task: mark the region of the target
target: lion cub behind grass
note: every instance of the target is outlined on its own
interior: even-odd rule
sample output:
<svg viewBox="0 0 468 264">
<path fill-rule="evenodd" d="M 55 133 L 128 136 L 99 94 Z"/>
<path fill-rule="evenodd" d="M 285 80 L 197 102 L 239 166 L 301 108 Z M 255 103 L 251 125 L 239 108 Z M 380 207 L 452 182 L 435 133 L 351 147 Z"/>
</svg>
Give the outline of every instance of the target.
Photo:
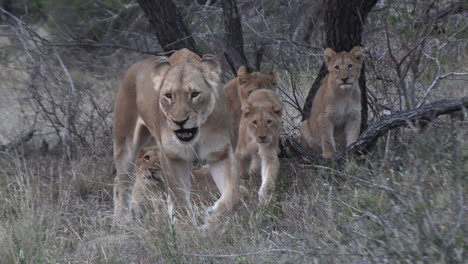
<svg viewBox="0 0 468 264">
<path fill-rule="evenodd" d="M 245 103 L 242 107 L 242 116 L 240 121 L 239 136 L 239 142 L 236 150 L 241 178 L 246 179 L 249 175 L 249 170 L 255 170 L 261 167 L 261 174 L 262 182 L 259 191 L 259 199 L 261 204 L 264 205 L 268 202 L 272 190 L 273 190 L 279 169 L 279 161 L 278 157 L 279 149 L 279 139 L 281 127 L 281 121 L 283 110 L 283 102 L 273 91 L 265 89 L 260 89 L 252 92 Z"/>
<path fill-rule="evenodd" d="M 325 62 L 329 72 L 325 78 L 313 101 L 310 118 L 302 123 L 300 128 L 301 138 L 301 144 L 306 148 L 322 155 L 326 158 L 332 158 L 338 149 L 347 146 L 356 141 L 359 136 L 361 121 L 361 93 L 358 82 L 363 62 L 365 56 L 361 47 L 356 46 L 349 52 L 343 52 L 337 53 L 330 48 L 325 49 Z"/>
<path fill-rule="evenodd" d="M 262 89 L 276 90 L 277 82 L 277 78 L 276 73 L 266 74 L 256 72 L 248 73 L 246 67 L 242 66 L 238 68 L 237 77 L 227 83 L 224 87 L 232 128 L 232 134 L 231 141 L 234 148 L 237 146 L 239 130 L 239 125 L 242 113 L 241 108 L 242 102 L 245 102 L 253 90 Z"/>
<path fill-rule="evenodd" d="M 132 208 L 133 212 L 140 216 L 156 210 L 155 214 L 160 216 L 163 212 L 163 207 L 167 190 L 163 181 L 163 173 L 156 146 L 144 148 L 140 153 L 136 161 L 136 177 L 132 193 Z M 208 166 L 204 166 L 200 168 L 192 170 L 192 188 L 191 192 L 192 200 L 205 204 L 209 204 L 217 200 L 220 194 L 218 188 L 213 180 L 210 172 Z M 242 197 L 248 197 L 248 191 L 242 184 L 239 188 Z"/>
</svg>

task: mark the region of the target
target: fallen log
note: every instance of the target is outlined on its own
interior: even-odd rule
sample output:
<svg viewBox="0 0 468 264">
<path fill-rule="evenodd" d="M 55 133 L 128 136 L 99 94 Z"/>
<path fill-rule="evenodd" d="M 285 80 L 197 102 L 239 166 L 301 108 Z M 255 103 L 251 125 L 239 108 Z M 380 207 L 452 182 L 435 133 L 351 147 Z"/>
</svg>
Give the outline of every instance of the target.
<svg viewBox="0 0 468 264">
<path fill-rule="evenodd" d="M 306 150 L 294 139 L 283 139 L 283 143 L 292 149 L 308 162 L 323 165 L 328 165 L 332 163 L 343 163 L 346 159 L 346 158 L 356 154 L 363 153 L 373 145 L 375 144 L 378 138 L 384 135 L 389 131 L 400 127 L 413 125 L 419 122 L 427 123 L 435 119 L 440 116 L 467 109 L 468 107 L 468 97 L 461 97 L 463 98 L 452 100 L 443 100 L 424 105 L 420 107 L 388 115 L 378 122 L 371 125 L 361 134 L 357 141 L 350 145 L 343 151 L 331 159 L 326 159 L 316 154 L 314 154 Z"/>
</svg>

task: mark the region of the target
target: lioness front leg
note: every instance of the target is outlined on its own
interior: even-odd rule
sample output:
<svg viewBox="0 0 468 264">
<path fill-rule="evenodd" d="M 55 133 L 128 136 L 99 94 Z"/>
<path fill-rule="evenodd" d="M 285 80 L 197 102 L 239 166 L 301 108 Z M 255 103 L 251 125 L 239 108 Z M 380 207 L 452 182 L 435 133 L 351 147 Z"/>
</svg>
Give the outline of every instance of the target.
<svg viewBox="0 0 468 264">
<path fill-rule="evenodd" d="M 262 182 L 261 186 L 259 190 L 259 201 L 261 205 L 266 205 L 271 197 L 272 193 L 274 190 L 277 177 L 279 170 L 280 165 L 278 157 L 275 151 L 270 151 L 268 152 L 260 150 L 260 155 L 262 162 L 262 167 L 261 172 L 262 178 Z"/>
<path fill-rule="evenodd" d="M 114 203 L 114 220 L 124 222 L 128 222 L 132 219 L 130 217 L 131 199 L 132 187 L 134 182 L 132 178 L 135 167 L 134 165 L 136 157 L 136 153 L 139 152 L 142 146 L 147 141 L 150 134 L 146 128 L 142 127 L 137 127 L 136 131 L 128 136 L 114 139 L 114 161 L 116 169 L 116 175 L 114 179 L 113 195 Z"/>
<path fill-rule="evenodd" d="M 239 191 L 239 186 L 240 182 L 237 167 L 237 161 L 231 147 L 221 160 L 210 161 L 210 172 L 215 183 L 221 194 L 221 196 L 211 208 L 210 213 L 205 220 L 205 224 L 204 228 L 209 228 L 216 222 L 218 217 L 223 216 L 232 211 L 238 203 L 240 198 Z"/>
<path fill-rule="evenodd" d="M 161 164 L 165 173 L 164 183 L 165 183 L 167 187 L 168 202 L 169 216 L 174 217 L 176 213 L 183 215 L 188 215 L 194 223 L 193 212 L 190 200 L 191 176 L 191 165 L 186 161 L 178 159 L 171 159 L 164 156 L 161 160 Z"/>
</svg>

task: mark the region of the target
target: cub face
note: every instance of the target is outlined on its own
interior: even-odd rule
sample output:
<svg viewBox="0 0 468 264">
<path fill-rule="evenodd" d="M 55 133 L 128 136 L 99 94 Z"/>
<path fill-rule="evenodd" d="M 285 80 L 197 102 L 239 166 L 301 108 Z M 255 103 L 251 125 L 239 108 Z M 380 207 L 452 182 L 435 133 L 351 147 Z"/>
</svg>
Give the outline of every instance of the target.
<svg viewBox="0 0 468 264">
<path fill-rule="evenodd" d="M 277 97 L 273 91 L 264 89 L 260 89 L 252 92 L 242 110 L 244 120 L 246 120 L 247 128 L 248 133 L 256 139 L 257 143 L 262 144 L 268 144 L 273 143 L 274 137 L 278 135 L 281 129 L 281 121 L 283 109 L 283 101 Z"/>
<path fill-rule="evenodd" d="M 204 124 L 213 111 L 218 97 L 218 90 L 220 86 L 220 76 L 221 70 L 218 60 L 212 55 L 205 55 L 200 63 L 187 63 L 171 66 L 168 60 L 163 61 L 156 66 L 156 76 L 153 80 L 154 86 L 159 93 L 159 106 L 167 121 L 167 127 L 173 131 L 176 138 L 182 143 L 188 143 L 196 141 L 198 133 L 198 128 Z"/>
<path fill-rule="evenodd" d="M 277 85 L 277 78 L 276 73 L 272 73 L 268 75 L 258 72 L 248 73 L 246 68 L 242 65 L 237 72 L 238 82 L 239 96 L 242 102 L 245 102 L 251 93 L 255 90 L 260 89 L 264 89 L 275 90 Z"/>
<path fill-rule="evenodd" d="M 325 61 L 329 73 L 329 80 L 335 81 L 336 86 L 343 89 L 348 89 L 353 87 L 358 81 L 360 74 L 365 55 L 362 48 L 356 45 L 350 52 L 343 52 L 337 53 L 333 50 L 331 48 L 327 48 L 324 53 Z"/>
<path fill-rule="evenodd" d="M 150 182 L 159 184 L 163 182 L 162 175 L 162 170 L 156 148 L 152 147 L 149 147 L 142 150 L 139 155 L 136 161 L 136 175 L 142 179 L 142 180 Z"/>
</svg>

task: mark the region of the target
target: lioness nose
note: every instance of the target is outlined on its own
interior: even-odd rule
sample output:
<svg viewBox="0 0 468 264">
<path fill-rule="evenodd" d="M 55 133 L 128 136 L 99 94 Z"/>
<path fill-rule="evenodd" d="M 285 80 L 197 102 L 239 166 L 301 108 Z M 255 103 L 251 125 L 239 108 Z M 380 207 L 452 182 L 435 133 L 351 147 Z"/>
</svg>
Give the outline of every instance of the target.
<svg viewBox="0 0 468 264">
<path fill-rule="evenodd" d="M 268 137 L 264 136 L 258 136 L 258 137 L 262 142 L 266 141 L 266 138 Z"/>
<path fill-rule="evenodd" d="M 344 82 L 348 82 L 346 81 L 350 78 L 346 77 L 344 78 L 342 78 L 343 83 Z"/>
<path fill-rule="evenodd" d="M 181 121 L 177 121 L 173 119 L 171 120 L 180 127 L 183 128 L 183 125 L 188 121 L 189 117 L 185 118 L 187 119 Z"/>
</svg>

